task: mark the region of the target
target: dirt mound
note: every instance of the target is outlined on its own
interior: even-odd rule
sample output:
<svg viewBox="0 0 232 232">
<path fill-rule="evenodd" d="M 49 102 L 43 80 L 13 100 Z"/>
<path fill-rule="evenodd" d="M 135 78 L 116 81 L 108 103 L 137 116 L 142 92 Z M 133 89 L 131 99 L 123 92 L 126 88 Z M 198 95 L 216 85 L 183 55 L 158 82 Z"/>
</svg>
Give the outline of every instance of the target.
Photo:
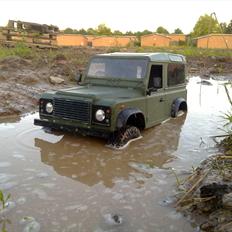
<svg viewBox="0 0 232 232">
<path fill-rule="evenodd" d="M 53 66 L 45 65 L 38 65 L 37 61 L 41 63 L 41 59 L 37 60 L 30 60 L 24 59 L 20 57 L 15 56 L 11 56 L 0 60 L 0 116 L 5 116 L 15 114 L 22 114 L 27 112 L 36 110 L 38 108 L 37 103 L 41 93 L 49 89 L 59 88 L 63 88 L 69 84 L 70 84 L 69 78 L 63 74 L 65 69 L 61 66 L 59 72 L 54 72 Z M 49 78 L 52 74 L 54 76 L 58 75 L 64 77 L 65 83 L 54 86 L 49 82 Z M 44 60 L 42 63 L 46 63 Z"/>
<path fill-rule="evenodd" d="M 8 70 L 15 69 L 13 70 L 20 68 L 28 67 L 28 66 L 32 65 L 32 61 L 27 59 L 22 58 L 17 56 L 10 56 L 0 60 L 0 69 L 3 70 Z"/>
<path fill-rule="evenodd" d="M 66 61 L 67 59 L 65 55 L 60 53 L 58 54 L 54 57 L 54 61 Z"/>
<path fill-rule="evenodd" d="M 34 85 L 38 83 L 39 82 L 39 78 L 35 76 L 31 75 L 33 76 L 25 76 L 21 75 L 21 76 L 16 77 L 19 78 L 19 83 L 21 83 L 27 85 Z"/>
</svg>

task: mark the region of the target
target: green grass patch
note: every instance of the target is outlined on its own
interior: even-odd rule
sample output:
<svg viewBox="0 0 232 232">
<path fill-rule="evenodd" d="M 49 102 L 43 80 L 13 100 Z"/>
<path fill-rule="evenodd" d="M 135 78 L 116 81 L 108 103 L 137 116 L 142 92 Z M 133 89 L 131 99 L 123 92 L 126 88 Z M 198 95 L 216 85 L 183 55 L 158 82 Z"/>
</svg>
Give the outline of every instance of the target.
<svg viewBox="0 0 232 232">
<path fill-rule="evenodd" d="M 186 46 L 157 47 L 139 47 L 117 48 L 104 48 L 100 49 L 100 48 L 96 49 L 88 48 L 69 48 L 47 49 L 42 50 L 27 47 L 25 43 L 19 43 L 14 46 L 16 47 L 9 48 L 0 46 L 0 58 L 4 58 L 9 56 L 13 56 L 15 55 L 24 58 L 38 58 L 42 56 L 46 56 L 49 60 L 53 60 L 57 55 L 61 54 L 65 56 L 70 61 L 80 65 L 84 65 L 88 62 L 89 57 L 97 53 L 106 53 L 122 51 L 125 52 L 167 52 L 172 53 L 181 54 L 187 57 L 228 57 L 232 58 L 232 50 L 220 49 L 202 49 L 194 47 Z"/>
<path fill-rule="evenodd" d="M 18 43 L 15 45 L 16 46 L 11 48 L 0 46 L 0 58 L 4 58 L 10 56 L 18 56 L 24 58 L 28 58 L 32 57 L 34 52 L 33 49 L 30 48 L 25 45 L 26 44 L 20 43 Z"/>
<path fill-rule="evenodd" d="M 167 52 L 181 54 L 187 57 L 213 57 L 211 56 L 220 57 L 232 57 L 232 50 L 220 49 L 203 49 L 194 47 L 184 46 L 174 46 L 172 47 L 145 47 L 138 47 L 136 50 L 136 52 Z"/>
<path fill-rule="evenodd" d="M 116 47 L 106 48 L 79 48 L 77 47 L 69 48 L 47 49 L 29 48 L 26 44 L 22 43 L 18 43 L 14 47 L 8 48 L 0 45 L 0 59 L 11 56 L 18 56 L 23 58 L 27 58 L 32 60 L 36 63 L 45 65 L 52 66 L 54 62 L 58 58 L 62 56 L 67 60 L 66 66 L 70 65 L 78 68 L 82 68 L 86 67 L 90 57 L 96 54 L 100 53 L 125 52 L 166 52 L 180 54 L 190 58 L 198 58 L 217 57 L 221 57 L 232 58 L 232 50 L 208 49 L 200 49 L 195 47 L 185 46 L 160 47 L 136 47 L 120 48 Z"/>
</svg>

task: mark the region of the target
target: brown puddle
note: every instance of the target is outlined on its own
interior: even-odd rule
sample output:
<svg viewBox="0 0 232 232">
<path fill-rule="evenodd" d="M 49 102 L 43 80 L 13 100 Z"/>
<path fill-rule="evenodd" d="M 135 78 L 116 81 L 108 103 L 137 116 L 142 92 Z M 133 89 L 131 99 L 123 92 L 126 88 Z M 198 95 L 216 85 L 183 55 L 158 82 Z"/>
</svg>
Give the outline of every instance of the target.
<svg viewBox="0 0 232 232">
<path fill-rule="evenodd" d="M 35 114 L 27 116 L 18 121 L 6 120 L 0 124 L 0 188 L 6 193 L 11 193 L 10 203 L 4 214 L 6 220 L 1 222 L 2 229 L 5 225 L 7 231 L 88 231 L 100 232 L 105 231 L 136 231 L 140 232 L 155 231 L 197 231 L 193 222 L 176 212 L 169 204 L 173 201 L 172 197 L 175 193 L 175 177 L 171 168 L 175 169 L 178 176 L 183 177 L 192 166 L 196 166 L 206 157 L 217 152 L 214 144 L 210 136 L 222 133 L 219 127 L 223 125 L 221 117 L 222 113 L 229 109 L 224 89 L 220 82 L 212 81 L 213 85 L 211 86 L 197 84 L 198 78 L 191 78 L 188 87 L 188 104 L 189 110 L 187 117 L 183 116 L 176 119 L 172 119 L 158 126 L 143 132 L 143 138 L 130 144 L 125 150 L 112 150 L 106 147 L 104 140 L 94 138 L 77 136 L 69 134 L 45 132 L 42 128 L 33 126 L 33 119 L 39 115 Z"/>
</svg>

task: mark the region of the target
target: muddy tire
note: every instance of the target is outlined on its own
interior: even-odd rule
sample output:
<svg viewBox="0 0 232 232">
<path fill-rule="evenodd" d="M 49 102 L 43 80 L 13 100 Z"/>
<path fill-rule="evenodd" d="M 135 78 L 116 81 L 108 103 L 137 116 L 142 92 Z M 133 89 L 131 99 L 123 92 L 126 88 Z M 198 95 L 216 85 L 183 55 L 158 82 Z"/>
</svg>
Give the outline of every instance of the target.
<svg viewBox="0 0 232 232">
<path fill-rule="evenodd" d="M 188 105 L 187 107 L 187 102 L 182 99 L 183 100 L 180 100 L 176 99 L 173 103 L 171 109 L 171 117 L 176 118 L 176 117 L 180 117 L 186 114 L 187 113 Z M 177 107 L 178 104 L 178 109 Z"/>
<path fill-rule="evenodd" d="M 137 127 L 133 126 L 128 126 L 128 127 L 120 129 L 120 130 L 111 135 L 111 136 L 107 144 L 116 148 L 120 148 L 125 146 L 132 140 L 141 137 L 141 135 L 140 131 Z"/>
</svg>

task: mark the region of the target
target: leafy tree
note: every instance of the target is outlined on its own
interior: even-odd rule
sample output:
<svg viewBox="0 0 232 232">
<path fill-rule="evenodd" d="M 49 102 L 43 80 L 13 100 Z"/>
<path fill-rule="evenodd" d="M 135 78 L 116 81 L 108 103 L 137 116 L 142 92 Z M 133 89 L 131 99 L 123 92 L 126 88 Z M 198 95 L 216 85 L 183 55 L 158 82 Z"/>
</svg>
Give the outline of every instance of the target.
<svg viewBox="0 0 232 232">
<path fill-rule="evenodd" d="M 152 32 L 148 30 L 143 30 L 145 31 L 140 32 L 142 31 L 138 31 L 133 34 L 136 35 L 138 37 L 149 34 L 152 34 Z"/>
<path fill-rule="evenodd" d="M 77 30 L 76 29 L 76 34 L 80 34 L 85 35 L 87 34 L 87 31 L 86 30 L 82 28 L 83 29 Z"/>
<path fill-rule="evenodd" d="M 121 32 L 122 31 L 116 30 L 112 33 L 115 35 L 123 35 L 123 33 Z"/>
<path fill-rule="evenodd" d="M 232 34 L 232 19 L 229 24 L 227 26 L 225 32 L 227 34 Z"/>
<path fill-rule="evenodd" d="M 225 23 L 220 23 L 220 27 L 221 27 L 223 33 L 226 33 L 227 29 L 227 23 L 223 22 Z"/>
<path fill-rule="evenodd" d="M 112 34 L 111 29 L 104 24 L 100 24 L 100 26 L 99 24 L 96 30 L 99 35 L 111 35 Z"/>
<path fill-rule="evenodd" d="M 79 31 L 77 29 L 73 29 L 73 34 L 79 34 Z"/>
<path fill-rule="evenodd" d="M 65 34 L 73 34 L 74 33 L 72 28 L 66 28 L 64 31 Z"/>
<path fill-rule="evenodd" d="M 128 31 L 124 34 L 127 35 L 131 36 L 135 34 L 134 33 L 130 31 Z"/>
<path fill-rule="evenodd" d="M 169 34 L 168 30 L 161 26 L 159 26 L 156 30 L 157 33 L 162 34 Z"/>
<path fill-rule="evenodd" d="M 226 24 L 225 22 L 220 24 L 221 28 L 223 33 L 228 34 L 232 34 L 232 19 L 228 25 L 227 26 L 227 22 Z"/>
<path fill-rule="evenodd" d="M 140 37 L 142 34 L 142 32 L 138 31 L 134 33 L 135 36 Z"/>
<path fill-rule="evenodd" d="M 152 34 L 152 32 L 148 30 L 144 30 L 144 31 L 140 33 L 143 35 Z"/>
<path fill-rule="evenodd" d="M 88 28 L 87 30 L 87 34 L 90 35 L 96 35 L 97 33 L 97 31 L 96 30 L 92 28 Z"/>
<path fill-rule="evenodd" d="M 209 15 L 206 14 L 202 16 L 201 15 L 194 27 L 192 34 L 192 36 L 197 37 L 205 35 L 212 33 L 220 33 L 220 28 L 216 20 Z"/>
<path fill-rule="evenodd" d="M 183 34 L 182 30 L 179 28 L 178 28 L 174 30 L 174 34 Z"/>
</svg>

